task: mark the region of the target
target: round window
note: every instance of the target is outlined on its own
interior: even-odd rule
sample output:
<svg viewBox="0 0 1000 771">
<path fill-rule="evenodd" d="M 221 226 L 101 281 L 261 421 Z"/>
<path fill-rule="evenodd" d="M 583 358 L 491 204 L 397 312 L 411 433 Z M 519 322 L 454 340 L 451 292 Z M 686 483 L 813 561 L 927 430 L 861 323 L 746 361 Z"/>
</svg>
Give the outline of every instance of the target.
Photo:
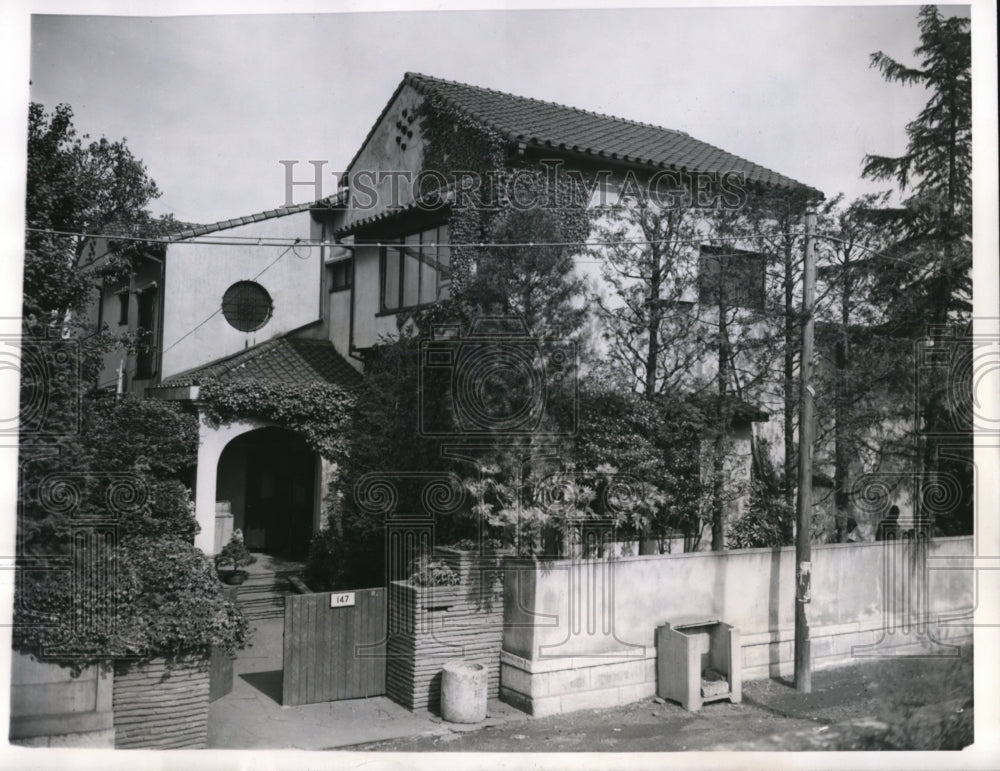
<svg viewBox="0 0 1000 771">
<path fill-rule="evenodd" d="M 251 332 L 263 327 L 271 317 L 273 306 L 271 298 L 267 291 L 260 285 L 251 281 L 241 281 L 232 285 L 224 294 L 222 305 L 222 311 L 225 318 L 232 327 L 244 332 Z"/>
</svg>

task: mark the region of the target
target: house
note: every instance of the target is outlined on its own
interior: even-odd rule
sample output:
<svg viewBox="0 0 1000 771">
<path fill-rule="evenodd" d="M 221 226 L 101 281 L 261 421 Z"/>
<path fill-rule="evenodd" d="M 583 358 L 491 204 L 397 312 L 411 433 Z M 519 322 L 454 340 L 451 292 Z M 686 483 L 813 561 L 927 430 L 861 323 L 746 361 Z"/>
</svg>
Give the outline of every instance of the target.
<svg viewBox="0 0 1000 771">
<path fill-rule="evenodd" d="M 103 287 L 91 320 L 96 328 L 145 333 L 135 354 L 108 354 L 98 386 L 199 405 L 199 389 L 208 383 L 311 382 L 356 387 L 368 352 L 407 323 L 415 312 L 448 297 L 455 282 L 475 268 L 476 249 L 491 216 L 510 207 L 546 206 L 570 220 L 611 189 L 722 197 L 736 206 L 746 194 L 774 190 L 820 196 L 803 184 L 677 131 L 408 72 L 390 98 L 349 165 L 337 195 L 182 231 L 146 251 L 129 282 Z M 234 526 L 244 530 L 251 547 L 301 554 L 321 522 L 329 463 L 292 432 L 253 418 L 215 426 L 203 414 L 195 493 L 199 548 L 213 554 Z M 109 257 L 106 243 L 93 241 L 80 264 L 93 269 Z"/>
</svg>

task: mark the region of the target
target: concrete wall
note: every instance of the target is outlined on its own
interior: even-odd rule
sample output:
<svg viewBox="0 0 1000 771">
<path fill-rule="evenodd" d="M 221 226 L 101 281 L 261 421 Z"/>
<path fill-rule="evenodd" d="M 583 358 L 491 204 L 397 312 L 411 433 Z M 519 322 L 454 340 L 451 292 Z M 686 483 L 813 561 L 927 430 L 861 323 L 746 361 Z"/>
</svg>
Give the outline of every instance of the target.
<svg viewBox="0 0 1000 771">
<path fill-rule="evenodd" d="M 113 676 L 110 671 L 102 671 L 96 667 L 88 667 L 75 679 L 69 670 L 52 663 L 41 662 L 19 652 L 13 652 L 11 659 L 11 718 L 9 736 L 12 743 L 29 746 L 56 747 L 113 747 L 115 735 L 112 707 Z"/>
<path fill-rule="evenodd" d="M 301 248 L 296 252 L 290 251 L 277 261 L 286 246 L 228 245 L 174 243 L 168 246 L 166 257 L 163 370 L 164 378 L 234 353 L 320 319 L 322 298 L 322 256 L 319 248 Z M 220 309 L 224 293 L 234 282 L 253 279 L 267 290 L 273 301 L 273 315 L 263 327 L 253 332 L 241 332 L 230 325 L 220 311 L 209 319 L 210 314 Z M 228 229 L 222 234 L 226 237 L 306 239 L 319 237 L 321 230 L 308 210 L 298 213 Z"/>
<path fill-rule="evenodd" d="M 742 638 L 744 679 L 791 673 L 794 618 L 794 548 L 627 557 L 611 562 L 510 562 L 505 575 L 505 622 L 501 677 L 501 696 L 536 715 L 638 700 L 655 693 L 655 628 L 667 621 L 693 617 L 718 618 L 737 627 Z M 846 663 L 852 656 L 878 654 L 888 648 L 927 642 L 925 622 L 935 640 L 957 641 L 971 637 L 971 627 L 938 624 L 939 615 L 973 609 L 972 571 L 926 570 L 918 546 L 877 543 L 813 546 L 810 616 L 814 668 Z M 972 537 L 935 539 L 929 546 L 930 557 L 972 555 Z M 914 624 L 905 635 L 901 629 L 906 620 Z M 853 646 L 875 646 L 866 653 Z M 931 644 L 931 653 L 946 650 Z"/>
</svg>

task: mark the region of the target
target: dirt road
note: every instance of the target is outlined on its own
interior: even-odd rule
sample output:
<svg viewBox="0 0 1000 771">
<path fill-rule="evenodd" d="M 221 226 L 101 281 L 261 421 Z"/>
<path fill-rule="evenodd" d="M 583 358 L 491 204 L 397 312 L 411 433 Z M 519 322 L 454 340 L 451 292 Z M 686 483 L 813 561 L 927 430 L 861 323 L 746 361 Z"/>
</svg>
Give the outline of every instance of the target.
<svg viewBox="0 0 1000 771">
<path fill-rule="evenodd" d="M 972 669 L 968 659 L 903 659 L 882 659 L 842 668 L 814 673 L 812 694 L 799 694 L 787 680 L 765 680 L 744 683 L 742 703 L 717 702 L 705 705 L 699 713 L 690 714 L 676 704 L 649 699 L 621 707 L 577 712 L 545 718 L 531 719 L 483 729 L 354 746 L 351 750 L 493 752 L 631 752 L 727 749 L 848 749 L 838 745 L 848 743 L 859 749 L 879 749 L 882 741 L 925 749 L 942 745 L 956 750 L 971 740 Z"/>
</svg>

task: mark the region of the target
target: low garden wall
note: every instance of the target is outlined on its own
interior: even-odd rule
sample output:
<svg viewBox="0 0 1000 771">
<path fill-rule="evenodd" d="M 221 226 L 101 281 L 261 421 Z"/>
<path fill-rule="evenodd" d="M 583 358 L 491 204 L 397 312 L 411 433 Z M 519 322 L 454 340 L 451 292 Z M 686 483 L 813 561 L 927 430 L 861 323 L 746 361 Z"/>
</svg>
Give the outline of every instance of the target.
<svg viewBox="0 0 1000 771">
<path fill-rule="evenodd" d="M 501 698 L 533 714 L 540 715 L 632 702 L 655 694 L 655 628 L 667 621 L 692 618 L 717 618 L 738 628 L 742 641 L 743 679 L 792 674 L 793 668 L 795 549 L 785 548 L 626 557 L 614 560 L 552 561 L 512 560 L 505 564 L 503 649 L 501 655 Z M 814 669 L 844 663 L 856 656 L 878 654 L 907 645 L 930 642 L 938 653 L 947 650 L 933 640 L 956 644 L 971 641 L 971 626 L 942 623 L 940 617 L 971 612 L 974 604 L 972 571 L 933 569 L 936 558 L 972 555 L 972 537 L 938 538 L 925 547 L 906 542 L 888 548 L 886 542 L 813 546 L 812 555 L 812 596 L 809 608 Z M 854 646 L 880 646 L 861 651 Z"/>
<path fill-rule="evenodd" d="M 450 661 L 461 660 L 483 664 L 488 667 L 488 697 L 494 698 L 499 694 L 500 676 L 500 653 L 503 636 L 503 599 L 498 571 L 491 569 L 472 552 L 462 552 L 438 547 L 434 557 L 449 564 L 459 576 L 460 584 L 453 586 L 418 586 L 406 581 L 394 581 L 389 588 L 389 625 L 386 691 L 390 698 L 409 709 L 440 711 L 441 669 Z"/>
<path fill-rule="evenodd" d="M 12 743 L 27 746 L 56 747 L 114 747 L 115 737 L 112 704 L 112 671 L 94 666 L 85 668 L 77 677 L 73 677 L 69 669 L 56 664 L 36 660 L 23 653 L 11 652 L 11 697 L 9 738 Z"/>
<path fill-rule="evenodd" d="M 115 668 L 114 699 L 115 748 L 139 749 L 205 748 L 207 741 L 207 735 L 210 689 L 209 658 L 191 658 L 168 667 L 165 659 L 155 659 L 145 664 L 118 663 Z"/>
</svg>

